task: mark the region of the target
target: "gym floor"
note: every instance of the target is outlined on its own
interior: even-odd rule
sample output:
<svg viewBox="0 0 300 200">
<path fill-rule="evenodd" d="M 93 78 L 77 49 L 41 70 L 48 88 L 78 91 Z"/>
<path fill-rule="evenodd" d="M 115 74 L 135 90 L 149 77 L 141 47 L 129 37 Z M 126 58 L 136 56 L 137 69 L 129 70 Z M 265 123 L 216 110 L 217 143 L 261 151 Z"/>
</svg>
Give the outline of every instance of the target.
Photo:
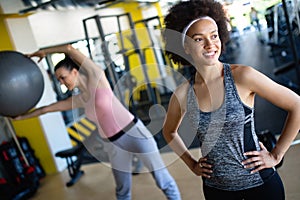
<svg viewBox="0 0 300 200">
<path fill-rule="evenodd" d="M 66 187 L 66 182 L 70 180 L 67 170 L 57 174 L 49 175 L 42 179 L 38 190 L 31 200 L 40 200 L 47 199 L 52 200 L 61 199 L 65 200 L 98 199 L 115 199 L 114 190 L 114 181 L 111 170 L 108 163 L 90 163 L 82 166 L 82 169 L 85 173 L 76 184 L 70 187 Z M 270 56 L 269 46 L 261 43 L 255 32 L 248 32 L 239 37 L 240 48 L 236 48 L 234 53 L 235 57 L 230 58 L 236 63 L 241 63 L 253 66 L 273 79 L 277 81 L 282 80 L 282 76 L 291 80 L 295 80 L 294 73 L 291 71 L 279 76 L 274 76 L 273 71 L 276 66 L 274 61 Z M 190 200 L 191 199 L 204 199 L 202 191 L 202 185 L 201 178 L 194 175 L 172 151 L 162 152 L 163 161 L 165 161 L 170 172 L 176 181 L 182 194 L 182 199 Z M 285 186 L 286 200 L 296 200 L 300 199 L 300 192 L 299 188 L 300 184 L 300 161 L 299 157 L 300 153 L 300 144 L 297 143 L 300 141 L 300 133 L 285 156 L 283 164 L 278 170 L 281 176 Z M 257 97 L 256 108 L 256 124 L 258 132 L 268 129 L 273 133 L 278 135 L 283 124 L 286 113 L 261 99 Z M 165 199 L 163 194 L 155 185 L 154 181 L 149 173 L 143 173 L 133 176 L 133 184 L 132 195 L 133 199 L 154 200 Z M 191 147 L 191 151 L 195 156 L 199 156 L 199 149 L 196 147 Z"/>
<path fill-rule="evenodd" d="M 84 199 L 93 200 L 99 199 L 110 200 L 116 199 L 114 195 L 114 180 L 111 170 L 108 166 L 108 164 L 98 163 L 82 165 L 82 169 L 85 173 L 76 184 L 70 187 L 66 187 L 65 184 L 69 180 L 69 176 L 66 170 L 61 173 L 53 175 L 49 175 L 42 179 L 40 187 L 31 199 L 32 200 L 42 200 L 46 199 L 51 200 L 80 200 Z M 169 162 L 171 160 L 177 160 L 166 167 L 168 167 L 169 171 L 176 181 L 181 192 L 182 198 L 184 200 L 189 200 L 193 199 L 204 200 L 202 189 L 202 185 L 201 178 L 194 175 L 172 151 L 167 153 L 162 153 L 162 157 L 165 162 Z M 299 188 L 300 182 L 300 169 L 299 171 L 300 161 L 299 157 L 300 151 L 300 143 L 291 147 L 285 156 L 283 164 L 278 170 L 285 186 L 286 198 L 288 200 L 300 200 L 300 192 Z M 143 173 L 133 176 L 132 200 L 142 200 L 164 200 L 165 198 L 163 194 L 155 185 L 154 181 L 149 173 Z M 193 148 L 192 151 L 193 155 L 197 156 L 199 152 L 198 148 Z"/>
</svg>

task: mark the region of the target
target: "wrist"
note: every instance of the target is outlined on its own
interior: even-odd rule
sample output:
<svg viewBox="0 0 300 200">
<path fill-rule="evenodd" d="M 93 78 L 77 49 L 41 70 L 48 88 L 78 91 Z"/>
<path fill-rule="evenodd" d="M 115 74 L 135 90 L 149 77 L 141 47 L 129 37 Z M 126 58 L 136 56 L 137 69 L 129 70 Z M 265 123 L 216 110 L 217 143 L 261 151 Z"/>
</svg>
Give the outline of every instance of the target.
<svg viewBox="0 0 300 200">
<path fill-rule="evenodd" d="M 39 50 L 43 56 L 44 57 L 46 57 L 48 53 L 46 50 L 47 49 L 43 49 Z"/>
<path fill-rule="evenodd" d="M 188 167 L 192 170 L 193 170 L 195 166 L 197 163 L 197 162 L 194 158 L 190 156 L 191 157 L 186 158 L 184 161 Z"/>
<path fill-rule="evenodd" d="M 279 148 L 275 146 L 271 152 L 271 153 L 276 161 L 280 162 L 284 156 L 285 152 L 280 150 Z"/>
</svg>

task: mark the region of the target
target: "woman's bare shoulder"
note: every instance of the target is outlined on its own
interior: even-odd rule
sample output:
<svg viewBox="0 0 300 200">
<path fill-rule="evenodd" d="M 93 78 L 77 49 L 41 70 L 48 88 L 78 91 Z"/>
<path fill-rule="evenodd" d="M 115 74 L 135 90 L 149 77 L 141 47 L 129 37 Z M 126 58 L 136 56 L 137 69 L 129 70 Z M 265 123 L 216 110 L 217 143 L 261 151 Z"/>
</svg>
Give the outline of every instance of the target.
<svg viewBox="0 0 300 200">
<path fill-rule="evenodd" d="M 175 96 L 176 95 L 178 99 L 186 98 L 186 97 L 188 90 L 189 86 L 190 88 L 190 83 L 187 79 L 186 81 L 179 85 L 174 92 Z"/>
<path fill-rule="evenodd" d="M 240 64 L 231 64 L 231 69 L 233 76 L 235 80 L 236 81 L 241 82 L 245 81 L 255 75 L 258 71 L 251 66 Z"/>
</svg>

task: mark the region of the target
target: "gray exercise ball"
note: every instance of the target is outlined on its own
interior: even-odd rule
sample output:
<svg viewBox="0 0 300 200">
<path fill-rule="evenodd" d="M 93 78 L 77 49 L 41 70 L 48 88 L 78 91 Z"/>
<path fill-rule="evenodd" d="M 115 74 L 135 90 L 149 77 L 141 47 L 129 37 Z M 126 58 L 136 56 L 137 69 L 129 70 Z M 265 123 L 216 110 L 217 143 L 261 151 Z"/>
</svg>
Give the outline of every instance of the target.
<svg viewBox="0 0 300 200">
<path fill-rule="evenodd" d="M 37 104 L 41 97 L 43 93 L 44 87 L 44 81 L 42 73 L 37 65 L 32 60 L 21 53 L 14 51 L 0 51 L 0 115 L 10 117 L 14 117 L 25 113 L 31 109 Z"/>
</svg>

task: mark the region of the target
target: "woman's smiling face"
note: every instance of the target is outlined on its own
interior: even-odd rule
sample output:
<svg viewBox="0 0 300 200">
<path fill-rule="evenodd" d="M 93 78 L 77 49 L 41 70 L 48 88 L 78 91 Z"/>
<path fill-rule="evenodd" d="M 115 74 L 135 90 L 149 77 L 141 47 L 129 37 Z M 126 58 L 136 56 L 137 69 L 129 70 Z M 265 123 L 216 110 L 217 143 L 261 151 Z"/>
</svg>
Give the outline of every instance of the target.
<svg viewBox="0 0 300 200">
<path fill-rule="evenodd" d="M 217 24 L 211 19 L 200 19 L 192 25 L 187 32 L 186 40 L 184 48 L 185 48 L 185 52 L 191 56 L 196 64 L 205 65 L 212 65 L 218 62 L 219 57 L 221 53 L 221 41 L 219 37 Z"/>
</svg>

